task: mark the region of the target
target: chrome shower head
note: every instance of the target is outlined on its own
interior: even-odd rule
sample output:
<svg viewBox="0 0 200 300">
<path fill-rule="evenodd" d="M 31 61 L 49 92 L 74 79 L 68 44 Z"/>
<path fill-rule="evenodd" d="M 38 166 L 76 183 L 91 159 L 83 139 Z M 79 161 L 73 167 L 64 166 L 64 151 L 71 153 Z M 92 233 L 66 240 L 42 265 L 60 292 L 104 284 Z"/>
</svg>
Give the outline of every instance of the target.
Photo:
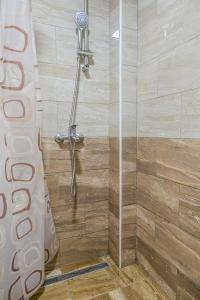
<svg viewBox="0 0 200 300">
<path fill-rule="evenodd" d="M 88 24 L 88 16 L 85 12 L 81 11 L 80 12 L 76 12 L 75 17 L 75 22 L 76 24 L 79 29 L 83 29 L 87 28 Z"/>
</svg>

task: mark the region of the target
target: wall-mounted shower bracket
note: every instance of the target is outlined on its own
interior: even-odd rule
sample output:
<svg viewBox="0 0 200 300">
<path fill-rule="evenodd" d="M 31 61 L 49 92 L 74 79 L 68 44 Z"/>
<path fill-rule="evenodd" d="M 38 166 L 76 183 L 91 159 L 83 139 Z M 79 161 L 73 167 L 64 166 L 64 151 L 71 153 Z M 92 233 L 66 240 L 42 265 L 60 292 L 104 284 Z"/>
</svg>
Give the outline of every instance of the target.
<svg viewBox="0 0 200 300">
<path fill-rule="evenodd" d="M 78 49 L 77 54 L 79 56 L 83 59 L 83 63 L 81 64 L 81 68 L 84 73 L 88 71 L 89 69 L 90 64 L 89 63 L 89 58 L 93 56 L 93 52 L 89 50 L 84 50 Z"/>
<path fill-rule="evenodd" d="M 94 53 L 92 51 L 78 50 L 77 54 L 81 56 L 89 56 L 90 57 L 94 55 Z"/>
</svg>

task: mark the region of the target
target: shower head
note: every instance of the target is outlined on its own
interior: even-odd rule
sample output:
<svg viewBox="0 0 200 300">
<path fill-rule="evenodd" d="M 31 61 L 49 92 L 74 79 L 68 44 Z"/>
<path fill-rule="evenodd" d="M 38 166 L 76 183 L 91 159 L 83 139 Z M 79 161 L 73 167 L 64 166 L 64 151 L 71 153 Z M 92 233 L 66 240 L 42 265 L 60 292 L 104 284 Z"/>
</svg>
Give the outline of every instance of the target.
<svg viewBox="0 0 200 300">
<path fill-rule="evenodd" d="M 88 24 L 88 16 L 85 12 L 81 11 L 80 12 L 76 12 L 75 17 L 75 22 L 76 24 L 79 29 L 83 29 L 87 28 Z"/>
</svg>

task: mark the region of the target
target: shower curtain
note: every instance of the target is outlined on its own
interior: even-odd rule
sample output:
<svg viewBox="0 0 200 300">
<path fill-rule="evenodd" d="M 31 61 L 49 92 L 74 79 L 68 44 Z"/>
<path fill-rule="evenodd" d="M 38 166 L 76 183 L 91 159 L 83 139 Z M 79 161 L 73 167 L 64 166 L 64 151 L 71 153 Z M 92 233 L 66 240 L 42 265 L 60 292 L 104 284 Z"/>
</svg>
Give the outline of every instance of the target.
<svg viewBox="0 0 200 300">
<path fill-rule="evenodd" d="M 43 283 L 44 277 L 44 264 L 52 259 L 58 248 L 54 225 L 51 213 L 47 188 L 45 188 L 42 156 L 40 144 L 41 100 L 35 51 L 34 35 L 32 30 L 31 11 L 31 4 L 29 0 L 0 0 L 0 300 L 28 300 Z"/>
</svg>

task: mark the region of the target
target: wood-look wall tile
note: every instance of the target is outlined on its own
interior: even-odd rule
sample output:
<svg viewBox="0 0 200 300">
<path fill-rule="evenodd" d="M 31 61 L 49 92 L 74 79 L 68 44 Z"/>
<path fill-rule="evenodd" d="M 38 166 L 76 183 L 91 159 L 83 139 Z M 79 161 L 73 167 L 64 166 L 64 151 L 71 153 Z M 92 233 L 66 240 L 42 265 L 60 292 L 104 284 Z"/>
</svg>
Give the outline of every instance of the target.
<svg viewBox="0 0 200 300">
<path fill-rule="evenodd" d="M 146 209 L 139 205 L 137 207 L 137 226 L 139 226 L 143 228 L 146 232 L 153 237 L 155 237 L 155 226 L 156 228 L 155 219 L 155 215 L 150 211 Z"/>
<path fill-rule="evenodd" d="M 123 185 L 122 190 L 123 206 L 127 206 L 129 205 L 136 204 L 137 200 L 137 191 L 136 186 L 132 185 Z"/>
<path fill-rule="evenodd" d="M 124 247 L 122 245 L 122 267 L 124 267 L 135 263 L 136 257 L 136 245 L 133 241 L 132 244 L 130 248 Z"/>
<path fill-rule="evenodd" d="M 173 182 L 168 181 L 157 177 L 141 173 L 138 173 L 138 178 L 137 182 L 138 188 L 138 194 L 137 196 L 138 204 L 155 214 L 156 214 L 176 224 L 178 222 L 178 218 L 179 202 L 181 198 L 179 192 L 179 185 Z"/>
<path fill-rule="evenodd" d="M 180 201 L 179 210 L 179 225 L 181 229 L 189 233 L 199 239 L 200 239 L 200 200 L 199 198 L 195 198 L 187 195 L 184 195 L 182 200 Z"/>
<path fill-rule="evenodd" d="M 159 224 L 156 225 L 156 238 L 155 242 L 158 246 L 161 252 L 161 254 L 182 272 L 186 276 L 192 280 L 196 285 L 200 287 L 199 275 L 200 265 L 200 241 L 185 232 L 181 230 L 176 226 L 167 222 L 159 221 Z"/>
<path fill-rule="evenodd" d="M 200 147 L 200 140 L 190 139 L 157 139 L 157 147 L 156 156 L 157 168 L 156 173 L 157 171 L 157 176 L 169 179 L 182 184 L 187 185 L 198 188 L 200 188 L 200 181 L 199 177 L 200 167 L 200 155 L 199 151 Z"/>
<path fill-rule="evenodd" d="M 200 287 L 197 286 L 190 280 L 185 276 L 179 272 L 178 273 L 177 280 L 178 284 L 177 295 L 177 300 L 196 300 L 200 299 Z"/>
<path fill-rule="evenodd" d="M 114 213 L 109 212 L 109 239 L 111 239 L 115 245 L 117 249 L 119 246 L 119 218 L 113 214 Z"/>
<path fill-rule="evenodd" d="M 108 200 L 106 201 L 101 201 L 87 205 L 86 204 L 85 211 L 85 233 L 88 234 L 92 232 L 101 231 L 108 229 Z"/>
<path fill-rule="evenodd" d="M 44 166 L 45 172 L 47 175 L 50 174 L 61 173 L 66 172 L 70 172 L 71 168 L 70 164 L 70 160 L 63 160 L 51 159 L 49 160 L 44 160 Z"/>
<path fill-rule="evenodd" d="M 139 253 L 143 255 L 148 261 L 148 262 L 153 270 L 165 281 L 174 292 L 176 292 L 177 282 L 177 269 L 170 263 L 166 260 L 157 252 L 146 244 L 144 240 L 138 239 L 137 243 L 138 249 L 137 249 Z"/>
<path fill-rule="evenodd" d="M 122 209 L 122 223 L 123 225 L 132 224 L 136 224 L 137 211 L 137 207 L 134 203 L 133 205 L 123 206 Z"/>
<path fill-rule="evenodd" d="M 142 159 L 137 159 L 137 170 L 140 172 L 151 175 L 156 176 L 156 162 L 154 162 Z"/>
<path fill-rule="evenodd" d="M 78 193 L 77 201 L 71 201 L 70 184 L 71 186 L 71 170 L 69 152 L 69 145 L 65 143 L 58 145 L 53 138 L 42 138 L 43 148 L 43 154 L 45 165 L 45 173 L 49 189 L 52 210 L 58 236 L 60 243 L 59 263 L 78 262 L 78 261 L 100 256 L 108 253 L 108 213 L 109 209 L 108 205 L 109 199 L 109 142 L 108 138 L 86 138 L 83 144 L 77 145 L 77 156 L 79 160 L 77 177 Z M 80 240 L 80 253 L 78 244 Z"/>
<path fill-rule="evenodd" d="M 115 192 L 112 188 L 110 188 L 110 192 L 109 207 L 109 211 L 113 213 L 114 214 L 116 215 L 114 216 L 119 216 L 119 192 Z"/>
<path fill-rule="evenodd" d="M 52 211 L 54 215 L 54 219 L 57 225 L 69 224 L 80 223 L 84 221 L 84 217 L 85 217 L 84 213 L 85 211 L 83 207 L 84 206 L 77 206 L 75 202 L 69 202 L 68 204 L 60 206 L 54 207 L 53 206 Z"/>
<path fill-rule="evenodd" d="M 101 256 L 106 255 L 108 251 L 108 232 L 109 231 L 105 230 L 100 232 L 92 233 L 89 235 L 84 235 L 80 237 L 73 237 L 69 239 L 66 239 L 60 240 L 60 258 L 61 264 L 66 264 L 83 261 Z"/>
<path fill-rule="evenodd" d="M 113 260 L 115 262 L 118 267 L 119 265 L 119 246 L 116 246 L 114 242 L 111 239 L 109 234 L 109 237 L 108 244 L 109 254 Z"/>
</svg>

